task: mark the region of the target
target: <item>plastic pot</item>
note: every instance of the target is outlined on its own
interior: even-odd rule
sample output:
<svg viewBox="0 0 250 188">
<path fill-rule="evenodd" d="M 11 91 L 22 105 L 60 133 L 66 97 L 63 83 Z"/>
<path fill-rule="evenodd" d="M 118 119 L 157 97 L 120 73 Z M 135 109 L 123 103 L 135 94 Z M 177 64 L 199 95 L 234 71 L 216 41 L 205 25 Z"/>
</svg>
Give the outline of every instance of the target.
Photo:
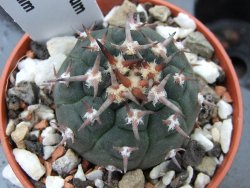
<svg viewBox="0 0 250 188">
<path fill-rule="evenodd" d="M 154 4 L 164 5 L 171 9 L 173 15 L 177 15 L 179 12 L 183 12 L 187 14 L 195 20 L 197 26 L 197 30 L 203 33 L 207 39 L 215 49 L 215 56 L 219 61 L 221 66 L 224 70 L 226 74 L 226 86 L 233 100 L 233 129 L 231 145 L 229 152 L 225 156 L 223 163 L 219 166 L 210 183 L 208 186 L 210 188 L 218 187 L 220 183 L 228 172 L 236 154 L 240 141 L 243 123 L 243 106 L 241 93 L 239 83 L 235 71 L 231 62 L 227 54 L 222 46 L 215 36 L 199 21 L 192 16 L 188 13 L 181 9 L 165 1 L 161 0 L 138 0 L 142 3 L 146 2 L 150 2 Z M 28 35 L 24 35 L 15 48 L 9 58 L 6 64 L 1 77 L 0 86 L 0 136 L 2 145 L 7 159 L 17 177 L 23 185 L 25 187 L 33 187 L 31 182 L 25 173 L 20 167 L 16 161 L 12 152 L 12 147 L 10 143 L 10 139 L 5 133 L 6 126 L 8 121 L 6 105 L 6 90 L 8 83 L 8 79 L 10 72 L 14 69 L 19 58 L 22 57 L 29 48 L 30 39 Z M 114 6 L 122 3 L 122 0 L 114 1 L 101 0 L 97 0 L 98 4 L 99 4 L 102 11 L 106 13 Z"/>
</svg>

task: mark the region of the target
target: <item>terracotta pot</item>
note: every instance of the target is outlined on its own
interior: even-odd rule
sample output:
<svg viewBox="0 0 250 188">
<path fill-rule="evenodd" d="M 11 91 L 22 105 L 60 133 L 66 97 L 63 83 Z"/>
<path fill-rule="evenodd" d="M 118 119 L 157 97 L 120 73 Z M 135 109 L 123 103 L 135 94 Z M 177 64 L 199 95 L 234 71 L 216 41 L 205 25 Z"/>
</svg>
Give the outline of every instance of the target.
<svg viewBox="0 0 250 188">
<path fill-rule="evenodd" d="M 225 176 L 229 170 L 237 151 L 240 141 L 243 123 L 243 106 L 241 93 L 239 83 L 234 69 L 229 58 L 224 49 L 220 43 L 217 39 L 202 23 L 185 11 L 169 3 L 162 0 L 139 0 L 139 2 L 150 2 L 156 4 L 164 5 L 171 9 L 173 15 L 177 15 L 179 11 L 187 14 L 195 20 L 197 27 L 198 31 L 202 32 L 215 49 L 215 55 L 219 60 L 221 65 L 225 72 L 227 77 L 226 82 L 226 86 L 233 100 L 233 124 L 234 128 L 233 131 L 231 144 L 229 152 L 227 153 L 223 162 L 219 167 L 213 177 L 208 187 L 213 188 L 218 186 Z M 6 156 L 8 161 L 16 175 L 23 185 L 25 187 L 33 187 L 31 183 L 26 175 L 22 170 L 15 160 L 10 143 L 10 139 L 5 133 L 6 126 L 8 121 L 6 105 L 5 101 L 6 97 L 5 91 L 8 83 L 8 78 L 10 73 L 14 68 L 18 59 L 24 55 L 29 48 L 30 38 L 25 34 L 19 42 L 9 58 L 3 71 L 0 84 L 0 136 L 2 145 Z M 97 0 L 103 12 L 106 13 L 115 5 L 120 4 L 123 0 L 113 1 L 101 0 Z"/>
</svg>

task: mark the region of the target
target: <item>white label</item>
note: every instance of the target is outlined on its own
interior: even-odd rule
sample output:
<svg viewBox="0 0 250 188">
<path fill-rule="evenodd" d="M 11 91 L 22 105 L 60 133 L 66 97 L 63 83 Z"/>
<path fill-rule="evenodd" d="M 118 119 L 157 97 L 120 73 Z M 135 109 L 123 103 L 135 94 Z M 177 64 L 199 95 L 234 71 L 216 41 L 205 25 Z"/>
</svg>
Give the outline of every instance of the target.
<svg viewBox="0 0 250 188">
<path fill-rule="evenodd" d="M 11 17 L 13 18 L 15 22 L 19 24 L 25 32 L 29 34 L 32 39 L 39 42 L 43 42 L 53 37 L 58 36 L 70 35 L 74 34 L 76 29 L 83 31 L 82 24 L 86 27 L 90 26 L 95 22 L 99 22 L 103 20 L 103 16 L 95 0 L 0 0 L 0 4 Z"/>
</svg>

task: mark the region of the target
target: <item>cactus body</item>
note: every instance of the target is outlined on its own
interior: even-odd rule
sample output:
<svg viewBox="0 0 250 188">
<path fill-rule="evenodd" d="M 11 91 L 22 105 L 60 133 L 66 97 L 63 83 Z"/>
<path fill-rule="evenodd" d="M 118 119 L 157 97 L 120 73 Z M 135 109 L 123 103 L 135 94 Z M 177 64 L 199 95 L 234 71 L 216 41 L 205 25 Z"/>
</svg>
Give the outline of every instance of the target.
<svg viewBox="0 0 250 188">
<path fill-rule="evenodd" d="M 81 81 L 62 84 L 66 79 L 61 79 L 61 83 L 56 84 L 54 90 L 54 96 L 56 107 L 56 113 L 59 124 L 62 124 L 68 127 L 73 131 L 75 136 L 74 143 L 68 140 L 68 145 L 77 152 L 84 158 L 93 163 L 99 165 L 113 165 L 122 169 L 128 159 L 128 169 L 140 168 L 145 169 L 158 164 L 163 161 L 165 156 L 171 149 L 180 147 L 186 138 L 178 133 L 171 123 L 169 117 L 174 114 L 175 122 L 179 123 L 178 127 L 188 134 L 192 131 L 199 110 L 198 97 L 198 83 L 194 80 L 182 80 L 183 82 L 178 82 L 178 75 L 183 75 L 189 78 L 193 78 L 193 74 L 192 69 L 185 57 L 183 52 L 178 53 L 178 50 L 171 39 L 169 44 L 165 47 L 163 52 L 159 53 L 155 52 L 157 45 L 163 44 L 164 39 L 153 30 L 144 26 L 138 31 L 115 27 L 89 32 L 90 38 L 101 39 L 107 33 L 104 45 L 95 43 L 96 49 L 92 48 L 94 43 L 91 44 L 89 39 L 79 39 L 76 45 L 63 64 L 58 74 L 59 75 L 63 74 L 71 63 L 70 77 L 82 75 L 86 76 L 86 72 L 91 70 L 95 64 L 98 54 L 100 54 L 99 81 L 97 90 L 86 81 L 86 77 Z M 131 32 L 132 40 L 137 42 L 141 45 L 152 44 L 145 49 L 134 50 L 127 48 L 120 48 Z M 162 94 L 167 100 L 167 104 L 162 100 L 157 100 L 152 88 L 155 87 L 157 93 L 157 88 L 165 78 L 166 83 L 162 85 L 164 90 Z M 110 106 L 98 116 L 93 116 L 92 121 L 89 115 L 93 114 L 106 102 Z M 128 155 L 124 157 L 124 153 L 121 149 L 124 145 L 133 148 Z M 122 65 L 117 63 L 119 58 L 126 60 L 139 60 Z M 112 87 L 111 75 L 112 73 L 119 87 Z M 176 53 L 168 64 L 166 58 Z M 119 96 L 111 93 L 121 91 Z M 133 119 L 137 113 L 138 117 L 137 122 Z M 164 66 L 158 66 L 159 71 L 153 69 L 160 64 Z M 153 74 L 148 74 L 151 67 Z M 82 129 L 78 129 L 85 123 Z M 168 102 L 173 105 L 168 106 Z M 138 130 L 136 134 L 136 126 Z M 100 52 L 103 51 L 105 55 Z M 134 123 L 134 130 L 132 125 Z"/>
</svg>

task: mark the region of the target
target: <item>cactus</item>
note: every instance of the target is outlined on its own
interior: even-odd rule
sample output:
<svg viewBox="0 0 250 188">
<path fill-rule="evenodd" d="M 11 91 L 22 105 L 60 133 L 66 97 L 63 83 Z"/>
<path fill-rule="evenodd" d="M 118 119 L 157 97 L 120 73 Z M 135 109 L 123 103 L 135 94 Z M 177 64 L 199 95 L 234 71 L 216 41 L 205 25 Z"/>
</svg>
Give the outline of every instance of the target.
<svg viewBox="0 0 250 188">
<path fill-rule="evenodd" d="M 57 74 L 57 78 L 48 82 L 55 83 L 53 92 L 56 108 L 56 114 L 59 124 L 68 127 L 74 134 L 74 139 L 65 137 L 69 148 L 73 149 L 85 159 L 95 164 L 105 166 L 111 165 L 119 168 L 123 168 L 125 173 L 128 170 L 137 168 L 146 169 L 162 162 L 168 152 L 181 146 L 193 129 L 200 107 L 198 101 L 198 84 L 194 77 L 191 67 L 182 51 L 177 48 L 172 34 L 168 39 L 162 38 L 156 31 L 140 23 L 130 19 L 126 23 L 125 28 L 115 27 L 92 31 L 85 28 L 86 36 L 80 37 L 76 45 L 65 61 Z"/>
</svg>

